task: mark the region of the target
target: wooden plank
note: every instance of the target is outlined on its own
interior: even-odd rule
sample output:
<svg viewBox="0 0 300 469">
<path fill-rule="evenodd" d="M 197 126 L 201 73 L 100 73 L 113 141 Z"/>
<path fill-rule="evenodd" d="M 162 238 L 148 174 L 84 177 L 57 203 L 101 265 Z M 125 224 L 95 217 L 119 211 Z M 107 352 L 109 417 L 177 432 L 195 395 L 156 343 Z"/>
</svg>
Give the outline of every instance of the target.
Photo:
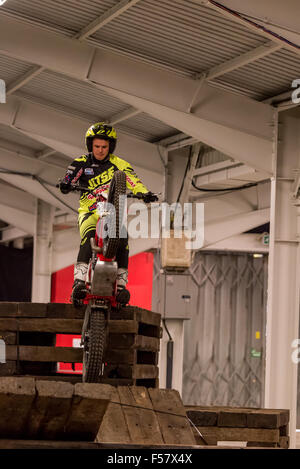
<svg viewBox="0 0 300 469">
<path fill-rule="evenodd" d="M 19 303 L 18 304 L 18 314 L 21 316 L 27 316 L 42 317 L 46 317 L 47 307 L 47 303 L 39 303 L 25 302 L 21 302 Z"/>
<path fill-rule="evenodd" d="M 132 320 L 109 320 L 109 333 L 121 333 L 119 334 L 130 333 L 137 334 L 138 330 L 138 324 L 136 321 Z"/>
<path fill-rule="evenodd" d="M 138 450 L 149 449 L 166 450 L 166 445 L 142 445 L 130 443 L 131 444 L 119 443 L 105 443 L 82 441 L 59 441 L 25 440 L 0 439 L 0 449 L 52 449 L 56 450 L 61 449 L 73 450 L 82 449 L 92 449 L 97 450 L 110 449 L 114 449 L 117 456 L 119 450 Z M 186 449 L 224 449 L 224 447 L 201 447 L 194 445 L 168 445 L 167 449 L 177 449 L 181 450 Z"/>
<path fill-rule="evenodd" d="M 195 444 L 195 440 L 193 433 L 186 415 L 186 412 L 178 391 L 169 389 L 155 389 L 149 388 L 148 391 L 152 402 L 153 408 L 156 412 L 164 442 L 166 444 Z"/>
<path fill-rule="evenodd" d="M 223 427 L 247 427 L 247 416 L 248 416 L 247 412 L 243 412 L 238 409 L 233 409 L 229 410 L 223 410 L 218 413 L 217 424 L 218 426 Z"/>
<path fill-rule="evenodd" d="M 86 383 L 78 383 L 74 385 L 74 390 L 70 412 L 65 426 L 64 433 L 60 435 L 60 439 L 77 440 L 87 440 L 94 441 L 97 435 L 100 426 L 109 403 L 113 394 L 113 390 L 112 386 L 106 384 Z"/>
<path fill-rule="evenodd" d="M 161 319 L 161 315 L 158 313 L 134 306 L 126 306 L 119 309 L 113 309 L 111 313 L 111 319 L 118 319 L 137 320 L 138 322 L 142 322 L 146 324 L 150 324 L 160 326 Z"/>
<path fill-rule="evenodd" d="M 26 426 L 27 419 L 31 409 L 36 393 L 35 386 L 35 382 L 34 378 L 2 377 L 0 379 L 0 437 L 5 438 L 16 438 L 24 436 L 24 430 Z"/>
<path fill-rule="evenodd" d="M 197 427 L 209 445 L 215 444 L 219 441 L 245 441 L 266 442 L 275 443 L 279 442 L 279 429 L 268 429 L 246 428 L 221 427 L 213 426 L 201 427 Z"/>
<path fill-rule="evenodd" d="M 65 319 L 51 318 L 53 319 L 45 318 L 14 318 L 10 319 L 0 319 L 0 335 L 2 335 L 2 331 L 13 331 L 42 332 L 50 332 L 55 334 L 60 333 L 81 334 L 82 327 L 83 321 L 80 319 Z"/>
<path fill-rule="evenodd" d="M 14 302 L 0 302 L 0 317 L 4 317 L 8 316 L 8 317 L 17 315 L 18 311 L 18 303 Z"/>
<path fill-rule="evenodd" d="M 278 409 L 260 409 L 258 410 L 254 410 L 250 412 L 247 416 L 247 426 L 255 428 L 278 428 L 285 425 L 289 424 L 289 410 Z"/>
<path fill-rule="evenodd" d="M 138 309 L 136 312 L 136 319 L 140 322 L 145 324 L 154 325 L 159 327 L 161 323 L 161 315 L 157 313 L 143 309 Z"/>
<path fill-rule="evenodd" d="M 185 406 L 187 416 L 188 416 L 195 426 L 213 426 L 217 425 L 218 413 L 218 412 L 211 410 L 209 410 L 209 408 L 202 409 L 204 410 L 199 409 L 195 409 L 195 407 L 193 406 Z"/>
<path fill-rule="evenodd" d="M 67 382 L 36 380 L 35 384 L 37 394 L 28 417 L 26 428 L 26 437 L 36 439 L 44 439 L 49 440 L 56 439 L 58 435 L 64 433 L 65 424 L 71 407 L 74 386 L 70 383 Z"/>
<path fill-rule="evenodd" d="M 142 336 L 138 335 L 130 334 L 116 334 L 110 333 L 108 341 L 108 349 L 125 349 L 132 348 L 141 350 L 145 350 L 154 351 L 154 352 L 159 351 L 160 346 L 160 342 L 159 338 Z"/>
<path fill-rule="evenodd" d="M 153 409 L 151 401 L 146 388 L 142 387 L 138 388 L 134 386 L 130 387 L 119 386 L 117 389 L 128 429 L 130 437 L 132 442 L 140 444 L 163 444 L 163 440 L 160 429 L 157 417 Z"/>
<path fill-rule="evenodd" d="M 138 365 L 116 364 L 108 364 L 105 368 L 105 377 L 112 378 L 122 378 L 143 379 L 156 378 L 158 375 L 158 367 L 154 365 L 144 365 L 136 364 Z"/>
<path fill-rule="evenodd" d="M 199 426 L 206 426 L 213 425 L 238 427 L 261 428 L 278 428 L 285 425 L 289 422 L 289 411 L 284 409 L 276 409 L 238 408 L 222 406 L 186 406 L 186 409 L 193 423 Z M 207 420 L 209 415 L 210 424 L 204 424 Z M 215 418 L 218 420 L 214 423 Z"/>
<path fill-rule="evenodd" d="M 59 362 L 74 363 L 78 363 L 82 362 L 82 355 L 83 353 L 82 348 L 64 347 L 31 346 L 20 346 L 8 345 L 6 348 L 6 354 L 7 360 L 17 360 L 18 348 L 19 348 L 19 361 L 46 362 Z"/>
<path fill-rule="evenodd" d="M 160 350 L 160 338 L 141 336 L 142 335 L 138 335 L 135 337 L 135 341 L 134 348 L 141 350 L 149 351 L 153 351 L 155 352 Z"/>
<path fill-rule="evenodd" d="M 273 442 L 247 442 L 247 444 L 246 446 L 250 448 L 279 448 L 279 447 L 278 443 Z"/>
<path fill-rule="evenodd" d="M 136 364 L 133 368 L 133 378 L 138 379 L 145 379 L 154 378 L 158 377 L 159 372 L 158 367 L 154 365 Z"/>
<path fill-rule="evenodd" d="M 0 317 L 6 317 L 10 318 L 17 317 L 46 317 L 46 308 L 45 304 L 41 303 L 29 303 L 31 302 L 26 303 L 6 302 L 0 302 Z"/>
<path fill-rule="evenodd" d="M 119 393 L 115 387 L 111 392 L 111 399 L 109 403 L 98 432 L 95 439 L 95 442 L 108 443 L 120 443 L 124 444 L 132 442 L 131 441 L 123 410 L 120 403 Z"/>
<path fill-rule="evenodd" d="M 82 319 L 84 318 L 84 315 L 86 307 L 85 305 L 77 307 L 74 307 L 74 305 L 66 303 L 48 303 L 47 306 L 47 317 L 49 318 Z"/>
</svg>

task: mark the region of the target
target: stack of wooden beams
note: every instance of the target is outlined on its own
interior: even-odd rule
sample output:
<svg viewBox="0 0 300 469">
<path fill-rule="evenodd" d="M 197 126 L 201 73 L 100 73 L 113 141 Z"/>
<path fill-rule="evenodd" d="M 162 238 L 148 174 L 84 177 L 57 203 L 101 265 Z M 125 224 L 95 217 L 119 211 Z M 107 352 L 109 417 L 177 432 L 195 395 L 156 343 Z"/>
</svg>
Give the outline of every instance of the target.
<svg viewBox="0 0 300 469">
<path fill-rule="evenodd" d="M 193 429 L 196 440 L 199 445 L 210 445 L 227 444 L 223 442 L 239 442 L 248 447 L 258 447 L 289 448 L 289 410 L 275 409 L 241 408 L 230 407 L 202 406 L 185 406 L 187 414 L 193 425 Z"/>
<path fill-rule="evenodd" d="M 0 449 L 17 448 L 85 448 L 89 449 L 149 447 L 168 448 L 196 447 L 195 439 L 187 417 L 183 403 L 178 392 L 174 390 L 129 386 L 111 386 L 107 384 L 89 383 L 73 383 L 37 379 L 32 377 L 0 377 Z"/>
<path fill-rule="evenodd" d="M 30 377 L 0 377 L 0 439 L 26 439 L 94 441 L 111 398 L 113 387 L 105 384 L 79 383 L 73 385 L 72 383 L 41 380 Z"/>
<path fill-rule="evenodd" d="M 65 380 L 75 383 L 81 381 L 81 375 L 57 373 L 57 362 L 72 363 L 82 363 L 82 348 L 56 347 L 56 334 L 63 334 L 81 335 L 85 307 L 75 308 L 72 304 L 12 303 L 2 302 L 0 306 L 0 338 L 5 342 L 6 362 L 0 364 L 0 376 L 25 375 L 40 376 L 41 378 Z M 111 312 L 111 318 L 109 322 L 109 330 L 108 347 L 105 358 L 106 364 L 104 376 L 100 382 L 115 385 L 137 385 L 149 387 L 158 387 L 158 357 L 160 344 L 161 330 L 160 324 L 161 318 L 159 314 L 133 306 L 128 306 Z"/>
</svg>

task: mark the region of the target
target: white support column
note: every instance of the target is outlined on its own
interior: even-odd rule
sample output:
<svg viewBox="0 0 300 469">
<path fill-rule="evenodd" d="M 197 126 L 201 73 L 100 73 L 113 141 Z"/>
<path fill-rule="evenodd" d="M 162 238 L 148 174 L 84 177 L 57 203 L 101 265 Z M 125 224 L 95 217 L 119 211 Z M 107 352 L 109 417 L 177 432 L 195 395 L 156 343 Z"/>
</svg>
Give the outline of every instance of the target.
<svg viewBox="0 0 300 469">
<path fill-rule="evenodd" d="M 52 257 L 52 247 L 54 214 L 55 208 L 49 204 L 37 198 L 36 205 L 36 217 L 34 239 L 33 269 L 32 284 L 32 302 L 37 302 L 46 303 L 50 301 L 51 287 Z"/>
<path fill-rule="evenodd" d="M 274 150 L 275 176 L 271 184 L 271 205 L 269 261 L 268 298 L 266 333 L 266 356 L 265 407 L 286 409 L 290 409 L 290 447 L 294 449 L 296 438 L 297 386 L 297 364 L 293 358 L 299 349 L 292 346 L 293 341 L 298 338 L 299 314 L 300 258 L 300 241 L 299 210 L 291 196 L 293 188 L 294 169 L 300 168 L 299 136 L 300 130 L 300 118 L 293 117 L 292 113 L 286 112 L 279 114 L 278 135 L 274 139 Z"/>
</svg>

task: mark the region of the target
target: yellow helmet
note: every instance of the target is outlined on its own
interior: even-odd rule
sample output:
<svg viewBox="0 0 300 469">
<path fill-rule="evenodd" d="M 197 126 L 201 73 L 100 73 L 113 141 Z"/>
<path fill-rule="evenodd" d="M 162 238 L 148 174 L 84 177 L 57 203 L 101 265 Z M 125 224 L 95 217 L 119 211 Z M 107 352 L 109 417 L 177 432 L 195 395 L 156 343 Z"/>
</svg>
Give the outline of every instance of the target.
<svg viewBox="0 0 300 469">
<path fill-rule="evenodd" d="M 87 131 L 85 136 L 86 146 L 90 154 L 92 151 L 92 143 L 94 138 L 100 138 L 104 140 L 109 140 L 109 153 L 113 153 L 116 145 L 117 139 L 117 134 L 114 128 L 102 122 L 98 123 L 94 123 Z"/>
</svg>

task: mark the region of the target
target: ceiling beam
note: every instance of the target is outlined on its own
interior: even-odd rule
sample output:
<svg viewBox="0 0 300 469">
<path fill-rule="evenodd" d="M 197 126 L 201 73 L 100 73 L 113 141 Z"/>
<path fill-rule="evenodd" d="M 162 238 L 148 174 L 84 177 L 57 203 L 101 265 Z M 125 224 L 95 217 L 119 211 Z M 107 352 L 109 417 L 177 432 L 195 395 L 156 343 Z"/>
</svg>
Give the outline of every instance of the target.
<svg viewBox="0 0 300 469">
<path fill-rule="evenodd" d="M 247 252 L 266 254 L 269 252 L 269 246 L 263 244 L 262 239 L 263 235 L 258 233 L 242 233 L 244 234 L 235 235 L 229 238 L 227 238 L 216 243 L 206 246 L 200 250 L 207 251 L 212 251 Z"/>
<path fill-rule="evenodd" d="M 170 137 L 164 138 L 156 142 L 155 143 L 162 146 L 167 148 L 168 150 L 169 151 L 191 145 L 197 142 L 198 140 L 183 133 L 179 133 L 175 135 Z"/>
<path fill-rule="evenodd" d="M 36 157 L 41 160 L 46 159 L 47 157 L 52 155 L 56 153 L 56 150 L 55 150 L 51 148 L 47 148 L 41 151 L 37 152 L 36 153 Z"/>
<path fill-rule="evenodd" d="M 243 96 L 219 89 L 204 82 L 194 104 L 193 114 L 186 113 L 199 85 L 196 80 L 181 77 L 131 58 L 98 49 L 94 54 L 94 48 L 84 43 L 79 43 L 33 26 L 29 26 L 10 19 L 0 17 L 0 49 L 14 56 L 20 56 L 24 59 L 91 83 L 131 106 L 142 111 L 215 148 L 256 168 L 272 172 L 272 133 L 273 110 L 271 106 L 253 101 Z M 227 108 L 226 117 L 223 110 Z"/>
<path fill-rule="evenodd" d="M 8 83 L 6 94 L 10 95 L 19 89 L 26 84 L 31 80 L 42 72 L 45 68 L 38 65 L 34 65 L 29 71 L 18 78 L 14 81 L 9 84 Z"/>
<path fill-rule="evenodd" d="M 219 94 L 219 90 L 214 90 L 214 94 L 209 92 L 206 95 L 207 99 L 202 98 L 212 113 L 214 107 L 214 114 L 213 118 L 217 119 L 217 107 L 224 116 L 224 108 L 227 109 L 226 116 L 228 120 L 220 123 L 200 117 L 205 111 L 202 106 L 199 106 L 199 116 L 181 111 L 154 102 L 147 99 L 142 98 L 105 86 L 96 84 L 96 86 L 117 98 L 140 109 L 156 118 L 161 120 L 169 125 L 181 130 L 185 133 L 233 158 L 238 160 L 260 171 L 266 172 L 270 177 L 272 174 L 272 137 L 263 137 L 248 131 L 243 126 L 247 123 L 244 121 L 236 122 L 236 128 L 228 124 L 232 117 L 235 120 L 237 116 L 235 112 L 245 111 L 245 107 L 235 107 L 233 103 L 235 96 L 231 96 L 233 104 L 220 107 L 222 99 L 218 102 L 215 96 Z M 269 121 L 264 123 L 264 128 L 267 124 L 271 130 L 273 123 L 273 116 L 270 112 Z M 249 105 L 248 111 L 252 113 L 251 106 L 254 103 L 247 99 Z M 209 102 L 208 94 L 214 100 Z M 259 119 L 259 113 L 255 116 Z M 257 131 L 260 127 L 256 125 Z"/>
<path fill-rule="evenodd" d="M 22 127 L 19 123 L 16 129 L 43 144 L 58 152 L 66 155 L 73 159 L 77 156 L 86 152 L 84 137 L 86 131 L 93 121 L 93 117 L 80 117 L 74 116 L 71 111 L 57 110 L 52 103 L 44 99 L 38 100 L 33 97 L 17 92 L 15 96 L 17 100 L 8 102 L 6 108 L 0 106 L 0 124 L 1 122 L 1 111 L 3 111 L 3 123 L 10 125 L 15 125 L 17 118 L 29 105 L 32 110 L 32 114 L 31 119 L 36 120 L 34 116 L 34 109 L 41 120 L 34 129 L 28 122 Z M 124 159 L 128 158 L 135 166 L 159 172 L 159 158 L 156 157 L 158 153 L 155 145 L 123 132 L 118 128 L 118 152 Z M 58 129 L 58 123 L 63 126 L 71 133 L 68 135 L 63 131 L 64 127 L 61 127 L 61 133 Z M 136 113 L 131 107 L 131 110 L 125 110 L 132 115 Z M 40 132 L 41 122 L 45 122 L 42 128 L 46 131 Z M 18 103 L 18 99 L 25 103 L 23 106 Z M 146 155 L 141 161 L 140 155 Z M 74 135 L 74 128 L 78 129 Z M 80 124 L 81 131 L 78 130 Z M 60 138 L 62 134 L 64 138 Z"/>
<path fill-rule="evenodd" d="M 122 0 L 115 5 L 93 21 L 80 31 L 73 36 L 80 41 L 87 39 L 90 36 L 116 18 L 133 6 L 141 0 Z"/>
<path fill-rule="evenodd" d="M 28 147 L 8 140 L 0 138 L 0 147 L 1 149 L 11 151 L 17 153 L 27 156 L 31 158 L 34 158 L 36 154 L 35 151 Z"/>
<path fill-rule="evenodd" d="M 35 197 L 15 187 L 6 182 L 1 179 L 2 174 L 0 172 L 0 197 L 1 203 L 5 205 L 9 208 L 22 209 L 25 215 L 27 214 L 33 215 L 35 212 Z M 0 218 L 1 220 L 1 213 Z"/>
<path fill-rule="evenodd" d="M 57 151 L 65 154 L 73 159 L 85 153 L 86 153 L 84 138 L 88 125 L 86 121 L 77 117 L 67 115 L 62 112 L 43 105 L 34 104 L 28 101 L 22 101 L 20 106 L 19 98 L 12 96 L 8 98 L 7 104 L 0 106 L 0 123 L 10 126 L 14 126 L 17 130 Z M 161 172 L 161 164 L 157 146 L 125 134 L 118 131 L 118 139 L 117 154 L 131 163 L 140 177 L 146 176 L 145 184 L 152 185 L 152 179 L 156 186 L 161 184 L 162 177 Z M 58 169 L 59 166 L 43 161 L 45 167 Z M 36 165 L 43 163 L 36 158 L 30 162 Z M 42 176 L 47 179 L 47 171 Z M 63 173 L 63 168 L 59 170 Z"/>
<path fill-rule="evenodd" d="M 283 48 L 283 45 L 281 45 L 272 41 L 269 41 L 264 44 L 245 53 L 239 56 L 225 62 L 210 69 L 202 74 L 199 74 L 199 78 L 203 75 L 207 81 L 212 80 L 216 78 L 246 65 L 264 57 L 279 50 Z"/>
<path fill-rule="evenodd" d="M 30 235 L 34 235 L 35 215 L 25 212 L 21 209 L 14 208 L 0 203 L 0 207 L 1 219 L 10 225 L 22 230 Z"/>
<path fill-rule="evenodd" d="M 10 242 L 16 239 L 23 238 L 29 236 L 31 236 L 31 234 L 29 234 L 23 230 L 10 226 L 9 227 L 1 232 L 0 239 L 0 243 L 3 243 Z"/>
<path fill-rule="evenodd" d="M 46 183 L 42 184 L 36 180 L 33 180 L 32 178 L 24 176 L 18 176 L 7 174 L 0 174 L 0 178 L 9 183 L 40 199 L 49 204 L 53 206 L 58 208 L 63 209 L 69 213 L 76 213 L 78 208 L 78 200 L 74 203 L 73 198 L 71 201 L 69 197 L 65 197 L 66 200 L 64 200 L 62 195 L 57 188 L 53 187 Z M 2 211 L 1 213 L 1 219 L 2 217 Z M 11 224 L 15 224 L 12 221 Z"/>
<path fill-rule="evenodd" d="M 256 210 L 225 218 L 222 220 L 217 220 L 209 222 L 205 224 L 205 237 L 203 247 L 207 247 L 216 243 L 254 228 L 270 221 L 270 208 L 265 208 L 267 209 Z"/>
<path fill-rule="evenodd" d="M 64 196 L 55 186 L 59 179 L 64 176 L 65 172 L 63 168 L 24 155 L 3 149 L 0 153 L 0 168 L 6 172 L 0 172 L 0 179 L 16 187 L 21 189 L 35 198 L 41 199 L 48 203 L 69 213 L 73 213 L 77 211 L 78 205 L 78 196 L 72 193 Z M 20 207 L 26 210 L 25 202 L 28 203 L 20 190 L 16 195 L 17 201 L 15 206 Z M 0 190 L 3 194 L 0 200 L 4 200 L 6 190 L 5 187 Z M 14 173 L 16 171 L 21 174 L 11 174 L 10 172 Z M 30 176 L 35 175 L 35 177 Z"/>
<path fill-rule="evenodd" d="M 111 125 L 114 125 L 128 119 L 137 115 L 141 113 L 141 111 L 133 107 L 129 107 L 131 108 L 125 110 L 125 111 L 118 113 L 114 115 L 107 120 L 107 123 Z"/>
</svg>

